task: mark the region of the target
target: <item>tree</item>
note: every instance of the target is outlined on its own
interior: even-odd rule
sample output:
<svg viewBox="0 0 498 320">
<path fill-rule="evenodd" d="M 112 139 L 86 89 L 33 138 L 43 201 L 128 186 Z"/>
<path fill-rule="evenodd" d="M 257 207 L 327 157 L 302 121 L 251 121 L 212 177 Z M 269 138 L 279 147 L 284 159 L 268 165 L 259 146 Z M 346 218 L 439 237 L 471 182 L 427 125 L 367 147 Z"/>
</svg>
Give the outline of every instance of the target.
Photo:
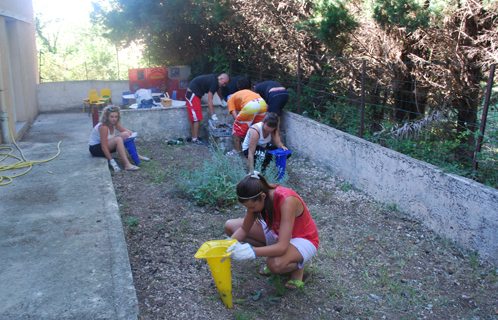
<svg viewBox="0 0 498 320">
<path fill-rule="evenodd" d="M 349 57 L 369 58 L 370 63 L 391 71 L 393 90 L 398 94 L 394 98 L 394 117 L 399 121 L 415 119 L 417 113 L 423 115 L 428 97 L 427 91 L 433 87 L 449 88 L 445 100 L 439 105 L 451 107 L 457 115 L 457 134 L 468 129 L 475 133 L 477 127 L 478 96 L 479 81 L 490 64 L 498 62 L 497 38 L 498 2 L 482 0 L 467 1 L 459 0 L 376 0 L 372 2 L 347 1 L 343 4 L 336 2 L 325 2 L 317 6 L 310 30 L 322 38 L 327 37 L 325 42 L 331 50 L 337 50 L 337 43 L 343 43 L 340 54 Z M 472 135 L 467 135 L 470 146 L 474 143 Z M 323 30 L 331 30 L 329 35 Z M 347 43 L 341 39 L 352 40 Z"/>
<path fill-rule="evenodd" d="M 120 51 L 120 44 L 102 37 L 103 29 L 97 25 L 83 23 L 75 25 L 63 20 L 45 21 L 43 16 L 38 14 L 35 19 L 35 23 L 37 39 L 37 45 L 40 56 L 40 77 L 42 82 L 55 81 L 86 80 L 86 79 L 107 80 L 126 79 L 128 75 L 127 69 L 139 67 L 141 63 L 141 55 L 135 46 L 132 50 Z M 119 68 L 119 59 L 118 54 L 122 56 L 121 61 L 124 68 Z"/>
</svg>

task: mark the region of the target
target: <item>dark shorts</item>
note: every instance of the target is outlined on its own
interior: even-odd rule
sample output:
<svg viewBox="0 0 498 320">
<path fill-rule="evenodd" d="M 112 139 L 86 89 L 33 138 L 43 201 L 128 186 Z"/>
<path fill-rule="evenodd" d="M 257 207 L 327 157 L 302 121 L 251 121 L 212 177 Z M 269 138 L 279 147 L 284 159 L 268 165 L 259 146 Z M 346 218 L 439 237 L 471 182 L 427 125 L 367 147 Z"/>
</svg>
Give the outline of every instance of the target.
<svg viewBox="0 0 498 320">
<path fill-rule="evenodd" d="M 92 156 L 99 157 L 106 157 L 106 156 L 102 150 L 101 144 L 96 144 L 98 145 L 89 146 L 89 150 L 92 155 Z M 116 152 L 116 149 L 112 150 L 109 152 L 112 153 Z"/>
<path fill-rule="evenodd" d="M 289 99 L 289 93 L 286 91 L 276 91 L 270 93 L 268 98 L 267 105 L 268 105 L 267 112 L 273 112 L 279 116 L 280 118 L 282 109 L 284 108 Z"/>
</svg>

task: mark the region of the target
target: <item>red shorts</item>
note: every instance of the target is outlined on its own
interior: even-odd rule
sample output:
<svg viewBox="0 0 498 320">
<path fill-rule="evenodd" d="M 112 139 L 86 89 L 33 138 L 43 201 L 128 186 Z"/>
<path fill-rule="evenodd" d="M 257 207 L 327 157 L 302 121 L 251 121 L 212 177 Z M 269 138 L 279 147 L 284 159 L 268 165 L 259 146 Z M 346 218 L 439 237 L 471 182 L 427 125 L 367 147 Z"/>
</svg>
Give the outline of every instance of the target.
<svg viewBox="0 0 498 320">
<path fill-rule="evenodd" d="M 192 93 L 189 101 L 188 97 L 187 100 L 186 98 L 188 112 L 190 121 L 194 122 L 195 121 L 199 121 L 203 120 L 203 118 L 201 106 L 201 101 L 199 97 Z"/>
</svg>

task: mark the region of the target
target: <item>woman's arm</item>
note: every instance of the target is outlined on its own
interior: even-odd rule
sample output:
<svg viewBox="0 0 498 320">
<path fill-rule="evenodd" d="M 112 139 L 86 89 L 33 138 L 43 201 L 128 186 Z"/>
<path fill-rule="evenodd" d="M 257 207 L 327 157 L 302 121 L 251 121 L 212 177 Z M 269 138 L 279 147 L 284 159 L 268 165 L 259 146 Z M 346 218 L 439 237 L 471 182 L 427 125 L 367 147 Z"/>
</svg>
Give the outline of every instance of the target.
<svg viewBox="0 0 498 320">
<path fill-rule="evenodd" d="M 134 133 L 130 130 L 126 129 L 119 124 L 117 124 L 114 126 L 116 131 L 116 129 L 120 132 L 129 132 L 131 136 L 132 133 Z"/>
<path fill-rule="evenodd" d="M 259 138 L 260 133 L 256 128 L 252 127 L 248 130 L 251 130 L 251 128 L 254 132 L 250 136 L 249 148 L 248 153 L 248 163 L 249 169 L 250 171 L 254 170 L 254 156 L 257 145 Z M 250 132 L 246 133 L 249 134 L 249 133 Z"/>
<path fill-rule="evenodd" d="M 233 233 L 231 237 L 232 239 L 236 239 L 239 241 L 245 241 L 245 240 L 249 233 L 255 221 L 254 216 L 252 213 L 246 212 L 246 215 L 243 222 L 242 226 Z"/>
<path fill-rule="evenodd" d="M 108 127 L 105 125 L 100 125 L 98 129 L 100 134 L 101 140 L 101 148 L 104 154 L 108 160 L 109 160 L 113 159 L 109 151 L 108 146 L 108 138 L 107 140 L 108 132 Z"/>
<path fill-rule="evenodd" d="M 290 197 L 285 198 L 280 207 L 281 213 L 281 218 L 279 230 L 278 241 L 276 244 L 268 246 L 262 247 L 255 247 L 253 248 L 257 256 L 271 257 L 284 255 L 287 251 L 289 247 L 296 216 L 296 211 L 301 203 L 299 199 L 295 197 L 290 196 Z"/>
<path fill-rule="evenodd" d="M 280 139 L 280 127 L 279 129 L 280 124 L 280 122 L 277 127 L 272 134 L 272 144 L 278 148 L 282 148 L 284 151 L 288 150 L 288 148 L 284 146 Z"/>
</svg>

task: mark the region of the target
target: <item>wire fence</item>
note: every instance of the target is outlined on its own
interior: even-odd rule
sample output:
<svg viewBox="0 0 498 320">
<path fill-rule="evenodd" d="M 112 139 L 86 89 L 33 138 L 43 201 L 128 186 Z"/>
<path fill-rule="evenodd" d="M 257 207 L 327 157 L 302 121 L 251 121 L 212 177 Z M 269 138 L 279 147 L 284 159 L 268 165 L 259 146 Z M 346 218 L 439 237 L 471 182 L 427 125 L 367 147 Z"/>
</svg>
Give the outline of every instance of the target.
<svg viewBox="0 0 498 320">
<path fill-rule="evenodd" d="M 498 188 L 498 78 L 494 71 L 494 65 L 488 66 L 442 63 L 390 63 L 382 61 L 351 59 L 296 53 L 296 63 L 281 66 L 268 56 L 253 57 L 253 61 L 261 61 L 256 65 L 252 62 L 249 67 L 246 61 L 232 61 L 230 67 L 232 75 L 243 75 L 252 80 L 274 80 L 286 87 L 291 96 L 286 109 L 313 119 L 347 133 L 354 135 L 438 166 L 446 171 L 468 177 L 492 187 Z"/>
</svg>

